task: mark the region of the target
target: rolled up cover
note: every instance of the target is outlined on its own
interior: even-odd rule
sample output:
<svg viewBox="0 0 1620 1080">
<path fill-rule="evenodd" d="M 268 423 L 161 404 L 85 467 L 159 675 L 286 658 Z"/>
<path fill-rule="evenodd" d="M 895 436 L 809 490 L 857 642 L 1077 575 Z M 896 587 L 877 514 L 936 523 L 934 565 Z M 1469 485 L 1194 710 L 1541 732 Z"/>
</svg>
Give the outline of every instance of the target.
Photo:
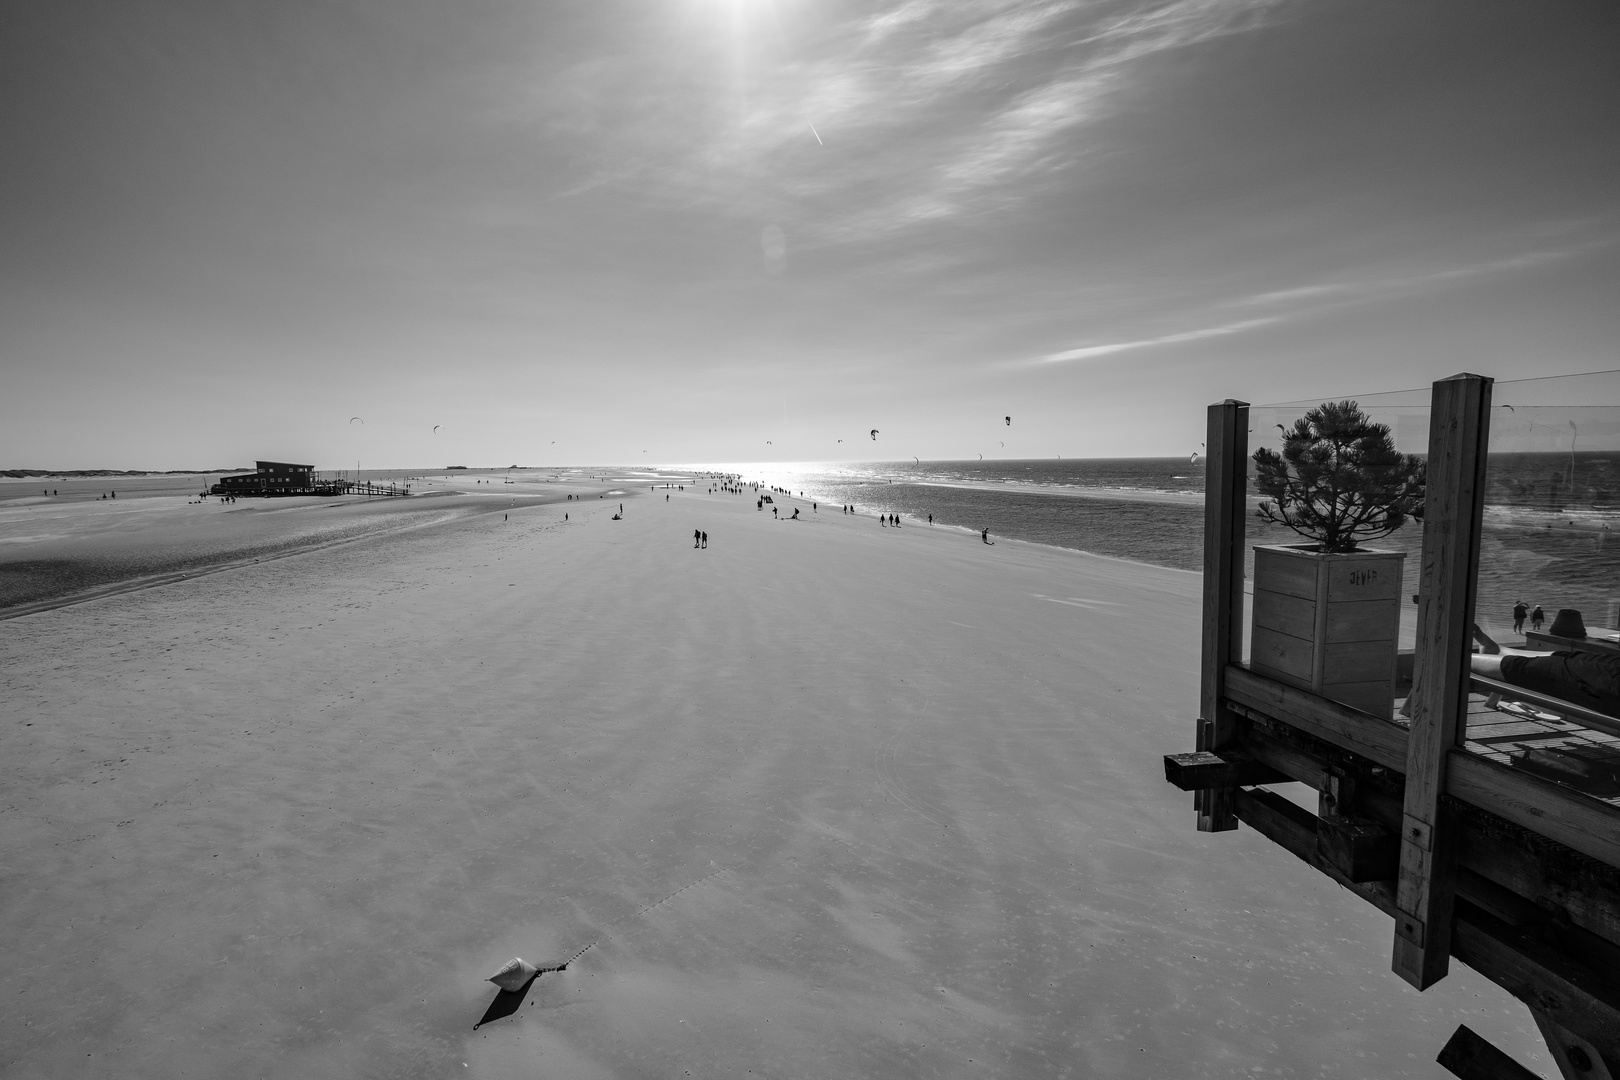
<svg viewBox="0 0 1620 1080">
<path fill-rule="evenodd" d="M 513 957 L 488 979 L 502 990 L 512 992 L 520 990 L 530 982 L 537 973 L 538 969 L 521 958 Z"/>
</svg>

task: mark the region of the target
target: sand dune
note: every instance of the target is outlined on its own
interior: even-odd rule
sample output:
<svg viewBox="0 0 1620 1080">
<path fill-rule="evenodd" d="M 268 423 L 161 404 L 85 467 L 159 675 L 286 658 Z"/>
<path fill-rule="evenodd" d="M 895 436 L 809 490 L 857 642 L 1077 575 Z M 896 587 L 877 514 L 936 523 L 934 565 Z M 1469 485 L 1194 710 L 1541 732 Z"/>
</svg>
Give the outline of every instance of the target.
<svg viewBox="0 0 1620 1080">
<path fill-rule="evenodd" d="M 1387 971 L 1390 923 L 1251 833 L 1197 835 L 1187 797 L 1164 785 L 1159 755 L 1190 747 L 1196 687 L 1198 576 L 912 525 L 896 530 L 826 509 L 793 523 L 755 511 L 753 497 L 688 493 L 625 500 L 541 506 L 298 556 L 1 623 L 0 849 L 3 853 L 0 1076 L 88 1076 L 859 1076 L 1444 1076 L 1432 1057 L 1461 1019 L 1526 1061 L 1545 1060 L 1524 1010 L 1465 969 L 1421 997 Z M 514 954 L 544 968 L 596 942 L 565 971 L 537 978 L 514 1013 L 473 1030 L 496 992 L 483 979 Z"/>
</svg>

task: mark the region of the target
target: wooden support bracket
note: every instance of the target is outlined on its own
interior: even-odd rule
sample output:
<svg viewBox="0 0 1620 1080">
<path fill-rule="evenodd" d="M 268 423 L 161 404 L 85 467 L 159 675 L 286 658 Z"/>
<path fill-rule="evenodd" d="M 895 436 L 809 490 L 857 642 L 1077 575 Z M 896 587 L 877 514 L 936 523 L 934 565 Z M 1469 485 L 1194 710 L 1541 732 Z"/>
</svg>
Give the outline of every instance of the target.
<svg viewBox="0 0 1620 1080">
<path fill-rule="evenodd" d="M 1164 756 L 1166 780 L 1181 790 L 1190 791 L 1289 782 L 1292 778 L 1262 763 L 1232 752 L 1216 753 L 1207 751 Z"/>
<path fill-rule="evenodd" d="M 1516 1061 L 1465 1025 L 1460 1025 L 1437 1057 L 1436 1061 L 1461 1080 L 1538 1080 L 1537 1075 Z"/>
<path fill-rule="evenodd" d="M 1317 832 L 1318 855 L 1352 882 L 1384 881 L 1396 878 L 1399 866 L 1400 842 L 1396 835 L 1381 825 L 1363 818 L 1334 814 L 1319 818 Z"/>
</svg>

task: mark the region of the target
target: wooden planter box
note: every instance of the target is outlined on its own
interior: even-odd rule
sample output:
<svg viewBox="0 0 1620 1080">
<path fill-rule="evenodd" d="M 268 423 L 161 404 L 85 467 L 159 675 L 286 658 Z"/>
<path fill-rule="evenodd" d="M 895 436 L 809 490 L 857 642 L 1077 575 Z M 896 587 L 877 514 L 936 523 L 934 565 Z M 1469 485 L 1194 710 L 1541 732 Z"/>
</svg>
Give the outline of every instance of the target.
<svg viewBox="0 0 1620 1080">
<path fill-rule="evenodd" d="M 1372 551 L 1326 554 L 1313 550 L 1315 545 L 1256 546 L 1250 668 L 1255 672 L 1386 719 L 1391 719 L 1399 640 L 1404 552 Z"/>
</svg>

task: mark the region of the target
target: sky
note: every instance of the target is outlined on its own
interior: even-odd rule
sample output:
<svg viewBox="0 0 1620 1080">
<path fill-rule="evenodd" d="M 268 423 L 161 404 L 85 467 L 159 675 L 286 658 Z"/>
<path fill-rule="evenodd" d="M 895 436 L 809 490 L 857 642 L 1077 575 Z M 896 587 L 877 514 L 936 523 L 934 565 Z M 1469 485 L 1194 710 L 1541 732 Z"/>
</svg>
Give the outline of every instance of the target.
<svg viewBox="0 0 1620 1080">
<path fill-rule="evenodd" d="M 1185 454 L 1203 440 L 1204 406 L 1230 396 L 1259 404 L 1400 390 L 1465 370 L 1505 378 L 1620 367 L 1620 12 L 1609 0 L 1557 3 L 1382 0 L 875 0 L 276 0 L 10 0 L 0 34 L 0 468 L 216 468 L 264 458 L 363 468 Z"/>
</svg>

